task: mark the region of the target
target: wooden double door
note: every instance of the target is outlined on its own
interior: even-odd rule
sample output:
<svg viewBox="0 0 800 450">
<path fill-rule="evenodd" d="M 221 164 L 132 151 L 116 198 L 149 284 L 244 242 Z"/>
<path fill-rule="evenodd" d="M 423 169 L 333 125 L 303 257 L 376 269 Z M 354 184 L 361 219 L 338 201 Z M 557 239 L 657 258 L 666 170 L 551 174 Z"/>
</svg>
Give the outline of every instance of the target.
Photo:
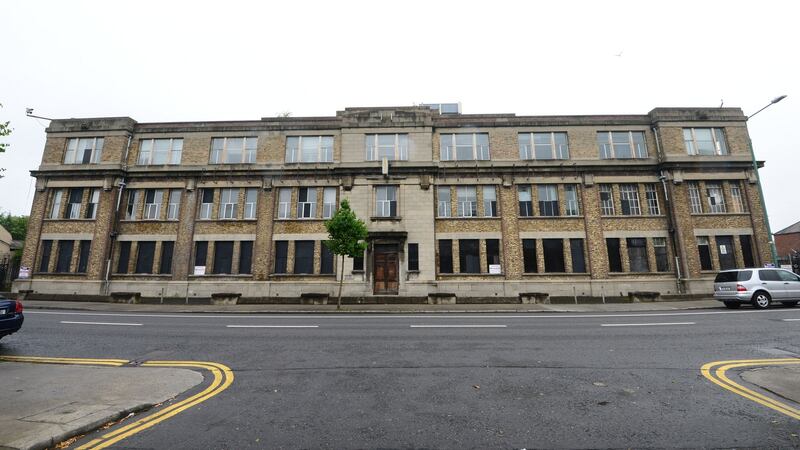
<svg viewBox="0 0 800 450">
<path fill-rule="evenodd" d="M 374 246 L 373 263 L 373 280 L 374 294 L 398 294 L 399 284 L 399 266 L 398 245 L 394 244 L 377 244 Z"/>
</svg>

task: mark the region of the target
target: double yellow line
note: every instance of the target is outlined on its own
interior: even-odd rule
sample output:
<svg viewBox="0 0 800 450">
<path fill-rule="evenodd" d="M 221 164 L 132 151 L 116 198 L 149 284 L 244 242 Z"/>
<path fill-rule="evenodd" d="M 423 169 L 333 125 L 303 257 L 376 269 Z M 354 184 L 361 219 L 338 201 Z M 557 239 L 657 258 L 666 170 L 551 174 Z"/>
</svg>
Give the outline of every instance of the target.
<svg viewBox="0 0 800 450">
<path fill-rule="evenodd" d="M 190 397 L 166 407 L 122 427 L 113 430 L 81 446 L 76 450 L 101 449 L 106 448 L 120 441 L 155 425 L 207 400 L 225 390 L 233 383 L 234 377 L 232 370 L 225 365 L 213 362 L 191 361 L 146 361 L 139 366 L 144 367 L 184 368 L 208 370 L 212 375 L 213 379 L 209 386 L 202 391 Z M 29 357 L 0 356 L 0 361 L 57 364 L 95 365 L 119 367 L 129 363 L 129 360 L 112 359 Z"/>
<path fill-rule="evenodd" d="M 758 367 L 767 366 L 800 364 L 800 358 L 783 358 L 779 359 L 764 359 L 717 361 L 708 363 L 702 366 L 701 373 L 705 377 L 721 387 L 762 405 L 789 416 L 796 419 L 800 420 L 800 410 L 792 407 L 779 401 L 746 388 L 727 377 L 726 373 L 728 370 L 745 367 Z"/>
</svg>

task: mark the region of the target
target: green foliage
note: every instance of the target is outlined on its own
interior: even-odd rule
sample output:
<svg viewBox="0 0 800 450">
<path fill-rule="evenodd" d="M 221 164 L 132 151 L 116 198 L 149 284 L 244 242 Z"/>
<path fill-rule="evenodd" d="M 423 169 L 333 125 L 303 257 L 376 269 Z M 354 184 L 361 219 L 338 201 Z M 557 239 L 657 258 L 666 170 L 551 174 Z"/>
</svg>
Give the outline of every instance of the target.
<svg viewBox="0 0 800 450">
<path fill-rule="evenodd" d="M 347 200 L 342 200 L 341 205 L 333 217 L 325 222 L 325 226 L 329 234 L 330 239 L 323 244 L 335 254 L 353 257 L 362 256 L 367 246 L 365 241 L 368 233 L 365 223 L 357 217 L 351 209 Z"/>
<path fill-rule="evenodd" d="M 9 212 L 4 215 L 0 212 L 0 225 L 4 227 L 12 236 L 12 239 L 19 240 L 25 240 L 28 221 L 28 216 L 12 216 Z"/>
<path fill-rule="evenodd" d="M 10 126 L 10 121 L 5 122 L 0 122 L 0 137 L 11 135 L 12 129 Z M 0 142 L 0 153 L 5 152 L 9 146 L 9 143 Z M 2 108 L 2 104 L 0 104 L 0 108 Z"/>
</svg>

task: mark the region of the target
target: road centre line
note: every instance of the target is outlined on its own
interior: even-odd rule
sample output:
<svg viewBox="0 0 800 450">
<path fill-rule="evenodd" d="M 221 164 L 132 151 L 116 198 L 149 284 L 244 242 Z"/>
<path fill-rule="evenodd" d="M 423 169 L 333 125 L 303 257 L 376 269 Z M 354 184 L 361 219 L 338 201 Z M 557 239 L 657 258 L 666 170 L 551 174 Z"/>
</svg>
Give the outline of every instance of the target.
<svg viewBox="0 0 800 450">
<path fill-rule="evenodd" d="M 226 325 L 227 328 L 319 328 L 319 325 Z"/>
<path fill-rule="evenodd" d="M 70 321 L 60 321 L 60 323 L 65 324 L 71 324 L 94 325 L 101 325 L 124 326 L 141 326 L 144 324 L 138 323 L 123 323 L 101 322 L 92 322 Z"/>
<path fill-rule="evenodd" d="M 601 324 L 601 327 L 623 327 L 644 326 L 664 326 L 687 325 L 692 325 L 697 324 L 694 322 L 673 322 L 669 323 L 636 323 L 614 324 Z"/>
<path fill-rule="evenodd" d="M 783 321 L 800 321 L 800 319 L 780 319 Z"/>
<path fill-rule="evenodd" d="M 506 328 L 508 325 L 486 325 L 475 324 L 471 325 L 409 325 L 410 328 Z"/>
</svg>

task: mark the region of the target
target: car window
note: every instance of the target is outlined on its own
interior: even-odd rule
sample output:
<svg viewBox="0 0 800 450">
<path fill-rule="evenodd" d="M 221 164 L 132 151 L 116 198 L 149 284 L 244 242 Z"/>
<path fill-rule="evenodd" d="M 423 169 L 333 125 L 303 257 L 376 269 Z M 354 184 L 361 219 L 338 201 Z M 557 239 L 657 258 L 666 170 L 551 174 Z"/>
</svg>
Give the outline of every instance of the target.
<svg viewBox="0 0 800 450">
<path fill-rule="evenodd" d="M 782 281 L 798 281 L 798 277 L 794 274 L 787 271 L 777 271 L 779 276 L 780 277 Z"/>
<path fill-rule="evenodd" d="M 759 271 L 759 276 L 762 281 L 779 281 L 781 280 L 778 274 L 777 270 L 764 269 Z"/>
<path fill-rule="evenodd" d="M 719 283 L 743 281 L 747 281 L 751 279 L 752 275 L 752 270 L 742 270 L 738 271 L 730 271 L 722 272 L 718 273 L 715 279 L 715 282 Z"/>
</svg>

